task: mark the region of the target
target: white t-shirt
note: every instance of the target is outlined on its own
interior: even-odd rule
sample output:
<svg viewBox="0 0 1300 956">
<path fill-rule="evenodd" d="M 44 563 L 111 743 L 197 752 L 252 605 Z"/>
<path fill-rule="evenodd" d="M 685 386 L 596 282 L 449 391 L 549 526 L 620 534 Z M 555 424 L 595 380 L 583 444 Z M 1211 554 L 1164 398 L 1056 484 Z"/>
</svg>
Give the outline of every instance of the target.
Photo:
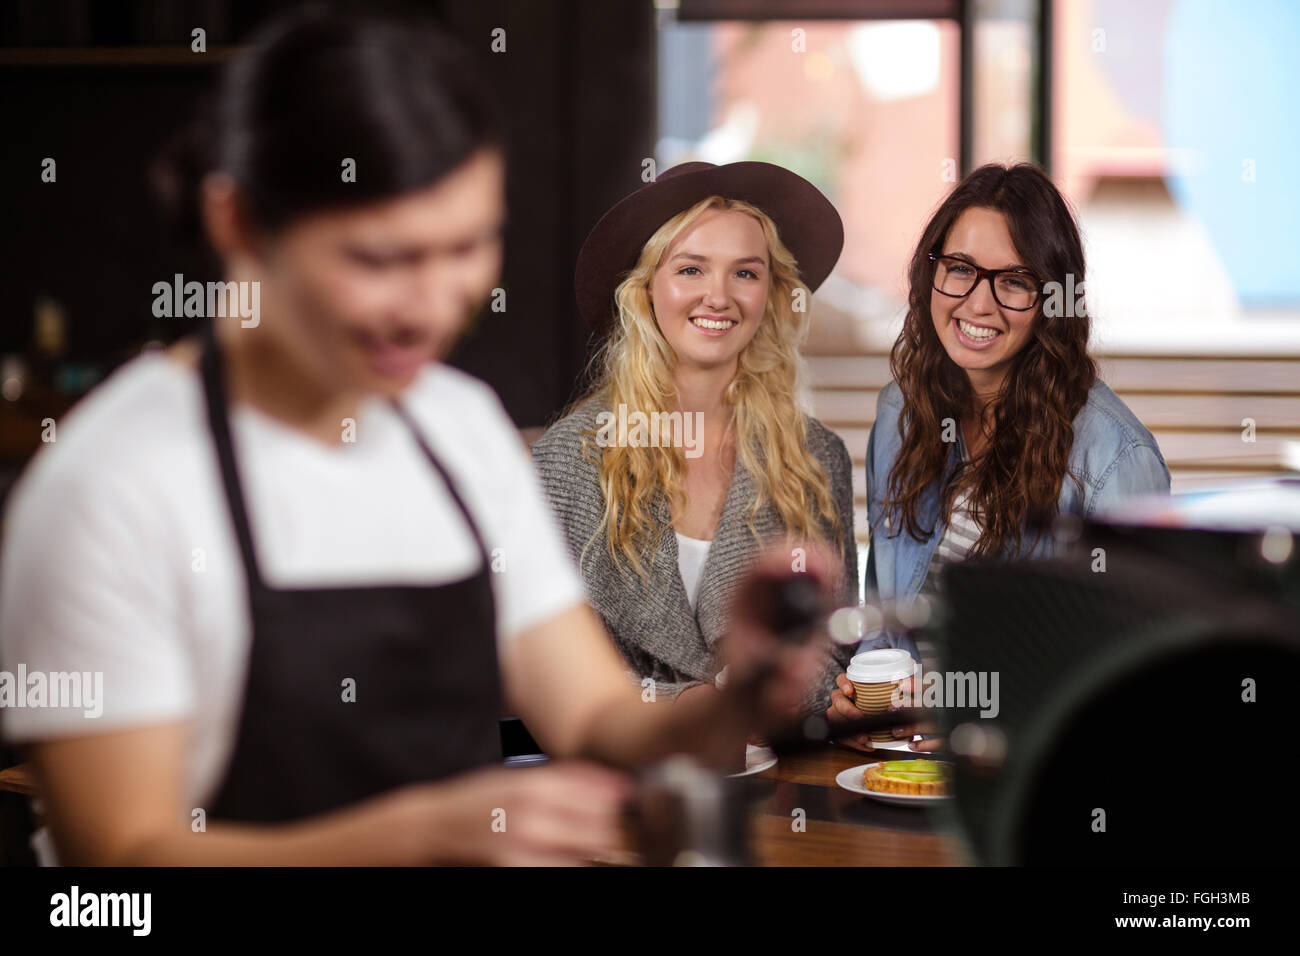
<svg viewBox="0 0 1300 956">
<path fill-rule="evenodd" d="M 689 605 L 694 609 L 703 566 L 707 558 L 711 541 L 692 538 L 675 532 L 678 546 L 678 558 L 679 570 L 685 589 Z"/>
<path fill-rule="evenodd" d="M 56 442 L 42 449 L 14 490 L 5 523 L 0 590 L 0 671 L 102 673 L 102 716 L 88 718 L 84 708 L 16 707 L 0 709 L 0 730 L 13 742 L 90 733 L 188 718 L 192 727 L 185 790 L 190 806 L 202 806 L 215 794 L 237 730 L 251 630 L 245 575 L 218 469 L 198 372 L 154 352 L 128 363 L 57 424 Z M 242 404 L 231 410 L 231 429 L 258 562 L 269 587 L 302 587 L 446 583 L 468 576 L 480 563 L 475 544 L 445 485 L 393 410 L 377 397 L 362 404 L 355 421 L 355 443 L 327 446 Z M 488 385 L 447 366 L 429 366 L 411 386 L 402 400 L 469 507 L 492 559 L 498 645 L 587 598 L 517 432 Z"/>
</svg>

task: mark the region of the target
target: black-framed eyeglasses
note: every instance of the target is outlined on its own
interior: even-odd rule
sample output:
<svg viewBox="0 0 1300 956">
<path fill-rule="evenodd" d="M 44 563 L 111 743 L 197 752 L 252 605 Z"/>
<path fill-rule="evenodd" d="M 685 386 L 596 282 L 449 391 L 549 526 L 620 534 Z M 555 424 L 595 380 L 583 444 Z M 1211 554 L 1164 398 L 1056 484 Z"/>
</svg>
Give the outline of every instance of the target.
<svg viewBox="0 0 1300 956">
<path fill-rule="evenodd" d="M 942 294 L 956 298 L 962 298 L 971 294 L 981 280 L 988 279 L 996 302 L 1002 307 L 1015 311 L 1026 311 L 1035 307 L 1043 285 L 1038 278 L 1028 271 L 1016 269 L 989 270 L 981 268 L 965 260 L 954 257 L 929 254 L 928 259 L 935 264 L 933 288 Z"/>
</svg>

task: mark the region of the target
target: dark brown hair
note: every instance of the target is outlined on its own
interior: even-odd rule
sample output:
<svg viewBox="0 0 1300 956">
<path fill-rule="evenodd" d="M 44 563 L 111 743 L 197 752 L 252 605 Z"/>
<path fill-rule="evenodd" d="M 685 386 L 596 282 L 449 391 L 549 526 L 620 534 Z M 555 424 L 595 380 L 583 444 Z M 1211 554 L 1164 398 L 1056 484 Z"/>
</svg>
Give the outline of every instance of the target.
<svg viewBox="0 0 1300 956">
<path fill-rule="evenodd" d="M 903 329 L 891 352 L 891 372 L 903 396 L 902 445 L 889 475 L 885 512 L 898 516 L 895 526 L 924 541 L 934 530 L 921 528 L 918 512 L 921 495 L 930 484 L 940 479 L 941 521 L 949 522 L 956 495 L 966 489 L 971 517 L 980 523 L 981 535 L 971 555 L 1019 554 L 1026 549 L 1022 536 L 1027 527 L 1042 528 L 1055 514 L 1073 440 L 1073 423 L 1098 375 L 1088 351 L 1090 321 L 1086 314 L 1044 314 L 1048 295 L 1041 295 L 1031 321 L 1029 341 L 1014 358 L 1000 392 L 985 411 L 992 435 L 984 453 L 947 474 L 950 444 L 942 440 L 944 418 L 960 422 L 972 408 L 972 389 L 966 372 L 950 359 L 935 329 L 930 308 L 934 265 L 928 255 L 940 254 L 949 229 L 965 210 L 981 206 L 1002 213 L 1023 263 L 1045 282 L 1059 282 L 1067 291 L 1084 283 L 1085 262 L 1080 234 L 1070 209 L 1050 179 L 1036 166 L 1021 163 L 1009 167 L 991 163 L 972 172 L 958 184 L 930 219 L 913 254 L 909 269 L 909 306 Z"/>
<path fill-rule="evenodd" d="M 457 168 L 480 147 L 501 145 L 504 138 L 500 109 L 488 94 L 478 61 L 434 21 L 405 4 L 383 3 L 373 10 L 352 2 L 298 6 L 260 26 L 246 48 L 224 65 L 219 84 L 200 104 L 191 122 L 176 134 L 152 164 L 152 180 L 177 239 L 190 243 L 201 242 L 197 187 L 204 174 L 216 170 L 227 172 L 243 190 L 254 225 L 270 233 L 307 214 L 391 198 L 433 184 Z M 356 181 L 344 183 L 340 172 L 344 157 L 356 161 Z"/>
</svg>

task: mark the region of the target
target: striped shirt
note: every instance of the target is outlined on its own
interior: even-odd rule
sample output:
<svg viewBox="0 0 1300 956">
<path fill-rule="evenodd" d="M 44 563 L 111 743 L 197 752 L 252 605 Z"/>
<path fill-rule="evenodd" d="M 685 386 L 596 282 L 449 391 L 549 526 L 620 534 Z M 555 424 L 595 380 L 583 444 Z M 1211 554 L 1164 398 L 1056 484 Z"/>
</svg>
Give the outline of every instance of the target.
<svg viewBox="0 0 1300 956">
<path fill-rule="evenodd" d="M 978 540 L 981 530 L 979 525 L 970 515 L 966 506 L 967 496 L 964 491 L 954 502 L 950 520 L 943 536 L 933 554 L 921 589 L 923 593 L 932 594 L 937 588 L 937 571 L 943 564 L 964 560 L 968 553 Z"/>
<path fill-rule="evenodd" d="M 920 592 L 925 595 L 932 595 L 938 592 L 938 571 L 944 564 L 964 560 L 979 538 L 981 531 L 979 523 L 972 518 L 967 507 L 968 493 L 964 490 L 954 500 L 949 522 L 944 534 L 932 555 Z M 966 449 L 964 440 L 959 440 L 959 453 L 965 459 Z"/>
</svg>

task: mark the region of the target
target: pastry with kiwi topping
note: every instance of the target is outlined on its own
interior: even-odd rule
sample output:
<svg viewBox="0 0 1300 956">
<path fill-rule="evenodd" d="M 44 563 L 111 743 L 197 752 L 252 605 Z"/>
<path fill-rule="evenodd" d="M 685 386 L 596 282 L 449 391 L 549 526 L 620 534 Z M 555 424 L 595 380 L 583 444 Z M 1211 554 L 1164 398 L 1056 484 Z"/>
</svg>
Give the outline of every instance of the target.
<svg viewBox="0 0 1300 956">
<path fill-rule="evenodd" d="M 865 787 L 872 791 L 888 793 L 929 796 L 944 796 L 948 794 L 950 771 L 948 764 L 932 760 L 906 760 L 902 761 L 888 761 L 867 767 L 863 774 Z"/>
</svg>

